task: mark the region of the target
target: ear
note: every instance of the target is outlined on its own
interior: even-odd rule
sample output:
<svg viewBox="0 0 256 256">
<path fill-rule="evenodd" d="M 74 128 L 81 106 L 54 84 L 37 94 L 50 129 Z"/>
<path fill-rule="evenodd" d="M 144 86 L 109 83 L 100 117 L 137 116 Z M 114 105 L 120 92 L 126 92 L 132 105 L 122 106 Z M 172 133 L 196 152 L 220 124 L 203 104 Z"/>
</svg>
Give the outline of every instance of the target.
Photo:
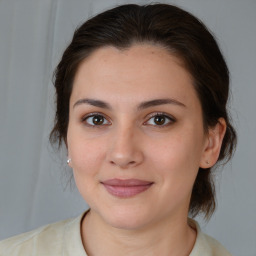
<svg viewBox="0 0 256 256">
<path fill-rule="evenodd" d="M 215 126 L 211 128 L 209 128 L 207 136 L 203 153 L 200 162 L 200 167 L 205 169 L 211 167 L 217 162 L 221 148 L 222 143 L 226 130 L 226 126 L 227 128 L 226 122 L 224 118 L 220 118 Z"/>
</svg>

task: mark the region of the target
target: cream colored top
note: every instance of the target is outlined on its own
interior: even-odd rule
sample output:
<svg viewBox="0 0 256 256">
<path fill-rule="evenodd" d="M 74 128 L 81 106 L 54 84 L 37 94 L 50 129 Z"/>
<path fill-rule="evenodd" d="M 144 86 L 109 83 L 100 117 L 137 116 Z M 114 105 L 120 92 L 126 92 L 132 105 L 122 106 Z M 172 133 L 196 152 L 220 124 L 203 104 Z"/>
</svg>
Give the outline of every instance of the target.
<svg viewBox="0 0 256 256">
<path fill-rule="evenodd" d="M 0 256 L 52 256 L 50 255 L 59 256 L 66 256 L 70 255 L 75 256 L 88 256 L 85 251 L 82 243 L 80 231 L 81 221 L 85 213 L 76 218 L 66 220 L 52 224 L 50 224 L 32 231 L 6 239 L 0 242 Z M 193 249 L 189 256 L 231 256 L 219 242 L 202 232 L 197 222 L 193 220 L 189 219 L 189 224 L 197 229 L 197 238 Z"/>
</svg>

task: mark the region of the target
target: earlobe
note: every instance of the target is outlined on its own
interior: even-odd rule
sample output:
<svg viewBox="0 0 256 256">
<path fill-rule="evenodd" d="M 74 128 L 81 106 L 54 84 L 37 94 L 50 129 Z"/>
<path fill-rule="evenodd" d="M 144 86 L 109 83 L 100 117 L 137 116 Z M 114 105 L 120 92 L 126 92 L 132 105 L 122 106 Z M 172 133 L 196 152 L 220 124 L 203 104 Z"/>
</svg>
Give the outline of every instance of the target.
<svg viewBox="0 0 256 256">
<path fill-rule="evenodd" d="M 205 169 L 211 167 L 217 162 L 221 148 L 222 143 L 226 130 L 226 122 L 224 118 L 219 118 L 218 122 L 214 127 L 210 128 L 209 129 L 208 133 L 205 147 L 202 156 L 200 164 L 200 167 Z"/>
<path fill-rule="evenodd" d="M 67 164 L 70 166 L 68 167 L 72 167 L 71 162 L 71 158 L 68 157 L 67 162 Z"/>
</svg>

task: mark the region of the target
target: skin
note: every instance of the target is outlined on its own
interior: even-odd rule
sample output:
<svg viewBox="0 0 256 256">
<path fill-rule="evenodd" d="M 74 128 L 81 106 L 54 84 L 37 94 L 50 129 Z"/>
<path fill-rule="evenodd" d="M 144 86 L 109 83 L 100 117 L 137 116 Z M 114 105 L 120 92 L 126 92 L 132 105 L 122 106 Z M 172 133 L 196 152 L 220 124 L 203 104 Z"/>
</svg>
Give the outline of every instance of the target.
<svg viewBox="0 0 256 256">
<path fill-rule="evenodd" d="M 168 53 L 165 49 L 158 46 L 144 45 L 134 45 L 128 49 L 122 51 L 112 47 L 100 48 L 82 62 L 76 74 L 70 101 L 70 112 L 67 139 L 68 156 L 72 159 L 69 165 L 73 168 L 74 176 L 78 189 L 91 209 L 82 222 L 81 230 L 84 247 L 89 255 L 124 255 L 189 255 L 193 247 L 196 237 L 196 232 L 187 224 L 187 218 L 192 188 L 199 168 L 211 167 L 217 160 L 226 127 L 225 121 L 221 118 L 218 124 L 206 133 L 203 128 L 202 111 L 200 103 L 192 84 L 192 79 L 190 75 L 184 68 L 181 61 Z M 149 189 L 137 195 L 126 198 L 119 198 L 110 194 L 101 182 L 112 178 L 125 179 L 139 179 L 153 182 Z M 167 98 L 175 100 L 175 102 L 137 109 L 139 105 L 148 101 Z M 109 105 L 110 109 L 100 106 L 94 106 L 80 99 L 94 99 L 103 101 Z M 93 118 L 87 116 L 99 112 L 104 121 L 102 125 L 94 125 Z M 158 125 L 153 115 L 160 114 L 164 121 L 164 125 Z"/>
</svg>

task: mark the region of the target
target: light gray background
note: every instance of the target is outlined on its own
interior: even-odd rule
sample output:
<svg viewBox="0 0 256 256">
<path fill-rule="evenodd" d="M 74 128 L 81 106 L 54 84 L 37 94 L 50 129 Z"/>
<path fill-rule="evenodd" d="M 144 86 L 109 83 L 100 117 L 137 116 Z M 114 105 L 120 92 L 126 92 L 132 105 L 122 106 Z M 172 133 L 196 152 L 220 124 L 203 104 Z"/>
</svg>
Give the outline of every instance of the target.
<svg viewBox="0 0 256 256">
<path fill-rule="evenodd" d="M 74 29 L 89 17 L 101 11 L 119 4 L 130 3 L 147 3 L 151 1 L 138 1 L 62 0 L 0 0 L 0 239 L 33 229 L 41 225 L 78 215 L 88 207 L 75 189 L 70 189 L 69 180 L 70 171 L 66 166 L 65 150 L 59 153 L 48 143 L 48 135 L 52 126 L 54 109 L 53 87 L 51 81 L 52 72 L 64 49 L 71 39 Z M 256 256 L 256 221 L 255 217 L 256 207 L 256 170 L 255 166 L 256 152 L 256 85 L 256 0 L 198 0 L 176 1 L 161 1 L 176 4 L 191 12 L 203 20 L 216 36 L 230 68 L 233 97 L 230 105 L 233 120 L 238 132 L 239 140 L 238 148 L 232 162 L 217 174 L 218 209 L 208 224 L 199 219 L 204 231 L 213 236 L 227 247 L 234 255 L 243 256 Z"/>
</svg>

